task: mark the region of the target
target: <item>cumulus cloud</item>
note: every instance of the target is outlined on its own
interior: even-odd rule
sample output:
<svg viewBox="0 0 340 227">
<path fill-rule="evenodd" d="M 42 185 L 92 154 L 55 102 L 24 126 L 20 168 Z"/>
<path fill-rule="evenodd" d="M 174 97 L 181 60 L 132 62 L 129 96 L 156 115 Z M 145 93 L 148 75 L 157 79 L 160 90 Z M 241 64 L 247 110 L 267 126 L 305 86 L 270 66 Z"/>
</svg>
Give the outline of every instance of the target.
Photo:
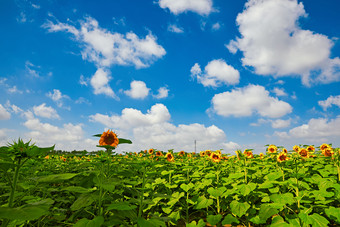
<svg viewBox="0 0 340 227">
<path fill-rule="evenodd" d="M 125 94 L 134 99 L 143 99 L 147 97 L 149 93 L 150 89 L 149 87 L 148 89 L 144 81 L 137 81 L 135 80 L 130 83 L 130 90 L 128 90 L 124 91 Z"/>
<path fill-rule="evenodd" d="M 257 122 L 249 124 L 252 126 L 259 126 L 266 123 L 270 123 L 272 128 L 286 128 L 290 126 L 292 120 L 290 119 L 285 120 L 281 119 L 271 120 L 272 119 L 267 119 L 260 118 Z"/>
<path fill-rule="evenodd" d="M 57 106 L 61 108 L 62 107 L 67 108 L 65 109 L 70 109 L 70 107 L 65 107 L 64 105 L 64 101 L 65 99 L 69 99 L 70 98 L 66 95 L 63 95 L 60 90 L 56 89 L 53 89 L 53 92 L 49 92 L 45 95 L 48 95 L 46 96 L 52 99 L 57 105 Z"/>
<path fill-rule="evenodd" d="M 234 85 L 239 83 L 239 81 L 240 75 L 238 71 L 231 66 L 227 64 L 224 60 L 220 59 L 216 60 L 213 60 L 208 63 L 205 68 L 203 73 L 202 71 L 199 64 L 197 62 L 191 69 L 191 76 L 192 78 L 196 78 L 199 83 L 206 87 L 209 86 L 214 87 L 218 87 L 222 85 L 222 84 L 229 85 Z"/>
<path fill-rule="evenodd" d="M 90 82 L 90 83 L 94 90 L 94 94 L 98 95 L 99 94 L 103 94 L 113 98 L 118 99 L 114 92 L 109 85 L 109 81 L 111 80 L 110 72 L 107 71 L 103 69 L 99 68 L 91 79 Z"/>
<path fill-rule="evenodd" d="M 11 114 L 4 108 L 4 105 L 3 107 L 1 103 L 0 106 L 0 120 L 7 120 L 11 118 Z"/>
<path fill-rule="evenodd" d="M 240 88 L 235 89 L 229 92 L 225 92 L 214 95 L 212 102 L 212 111 L 219 115 L 227 117 L 228 116 L 242 117 L 247 116 L 251 116 L 255 112 L 264 117 L 277 118 L 281 117 L 287 114 L 292 112 L 292 108 L 287 102 L 281 101 L 276 98 L 269 96 L 269 92 L 262 86 L 256 85 L 251 84 L 246 87 Z"/>
<path fill-rule="evenodd" d="M 164 56 L 166 52 L 162 46 L 158 44 L 155 36 L 150 33 L 144 38 L 139 38 L 135 33 L 131 32 L 124 34 L 110 31 L 100 27 L 97 20 L 88 16 L 84 21 L 80 21 L 80 27 L 79 29 L 72 25 L 65 23 L 48 21 L 42 26 L 50 32 L 55 32 L 62 31 L 71 33 L 80 44 L 82 51 L 81 51 L 83 59 L 87 60 L 96 64 L 98 68 L 104 67 L 108 67 L 112 65 L 132 65 L 138 68 L 143 68 L 147 67 L 156 60 Z"/>
<path fill-rule="evenodd" d="M 279 88 L 275 87 L 272 92 L 276 94 L 276 96 L 287 96 L 287 94 L 283 88 Z"/>
<path fill-rule="evenodd" d="M 56 110 L 51 107 L 45 105 L 47 104 L 44 103 L 38 106 L 34 106 L 33 109 L 35 115 L 38 116 L 50 119 L 60 119 L 60 116 L 58 115 Z"/>
<path fill-rule="evenodd" d="M 158 94 L 152 96 L 155 97 L 153 98 L 160 99 L 168 97 L 169 89 L 166 87 L 160 87 L 158 90 Z"/>
<path fill-rule="evenodd" d="M 132 139 L 133 144 L 126 147 L 126 149 L 135 150 L 139 150 L 151 148 L 155 148 L 163 150 L 174 149 L 177 151 L 181 150 L 190 151 L 194 151 L 194 141 L 197 140 L 197 149 L 201 150 L 208 149 L 216 149 L 227 148 L 228 146 L 225 133 L 215 125 L 207 127 L 201 124 L 196 123 L 185 125 L 187 124 L 180 124 L 177 126 L 169 122 L 171 117 L 167 107 L 162 104 L 156 104 L 144 114 L 139 110 L 131 108 L 125 108 L 120 115 L 112 115 L 112 116 L 100 114 L 98 113 L 89 117 L 91 122 L 98 122 L 109 128 L 113 128 L 118 129 L 121 134 Z"/>
<path fill-rule="evenodd" d="M 23 125 L 30 131 L 26 133 L 26 137 L 32 139 L 32 141 L 36 142 L 38 146 L 51 146 L 55 144 L 57 149 L 67 150 L 70 151 L 75 149 L 78 150 L 82 150 L 86 149 L 90 151 L 96 150 L 96 145 L 98 142 L 97 140 L 89 139 L 84 138 L 83 124 L 75 124 L 69 123 L 65 124 L 61 127 L 56 126 L 48 123 L 43 123 L 38 119 L 34 115 L 32 111 L 26 111 L 24 114 L 26 120 Z"/>
<path fill-rule="evenodd" d="M 241 37 L 231 41 L 227 46 L 230 52 L 234 53 L 238 50 L 243 51 L 243 56 L 242 61 L 243 65 L 254 67 L 256 73 L 262 75 L 272 75 L 276 77 L 285 76 L 291 76 L 299 75 L 302 79 L 302 83 L 308 86 L 312 83 L 328 83 L 340 80 L 340 60 L 338 57 L 331 59 L 330 54 L 333 41 L 326 36 L 309 30 L 304 30 L 298 26 L 298 19 L 302 17 L 307 17 L 303 4 L 295 0 L 249 0 L 245 6 L 245 10 L 237 16 L 237 23 Z"/>
<path fill-rule="evenodd" d="M 171 11 L 170 12 L 176 15 L 189 11 L 197 13 L 201 15 L 208 15 L 215 10 L 213 8 L 212 0 L 159 0 L 158 3 L 161 8 L 167 8 Z"/>
<path fill-rule="evenodd" d="M 331 96 L 326 99 L 327 100 L 319 101 L 318 103 L 323 109 L 324 111 L 328 110 L 326 109 L 330 107 L 333 105 L 340 107 L 340 95 L 336 96 Z"/>
<path fill-rule="evenodd" d="M 218 22 L 212 25 L 212 30 L 215 31 L 219 30 L 221 28 L 221 24 Z"/>
<path fill-rule="evenodd" d="M 283 139 L 304 139 L 309 142 L 316 143 L 314 142 L 325 143 L 330 143 L 338 140 L 340 133 L 340 115 L 334 119 L 320 118 L 314 118 L 310 119 L 308 123 L 291 129 L 287 132 L 276 132 L 275 134 L 279 137 Z"/>
<path fill-rule="evenodd" d="M 183 28 L 176 26 L 178 25 L 172 24 L 168 26 L 168 31 L 175 33 L 184 33 L 184 32 Z"/>
</svg>

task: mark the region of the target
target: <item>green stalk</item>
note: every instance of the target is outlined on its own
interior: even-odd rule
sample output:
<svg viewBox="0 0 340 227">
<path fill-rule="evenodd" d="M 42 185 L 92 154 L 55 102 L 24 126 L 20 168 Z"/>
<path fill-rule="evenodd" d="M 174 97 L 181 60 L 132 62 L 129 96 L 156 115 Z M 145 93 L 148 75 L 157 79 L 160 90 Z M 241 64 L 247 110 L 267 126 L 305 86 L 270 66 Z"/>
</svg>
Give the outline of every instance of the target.
<svg viewBox="0 0 340 227">
<path fill-rule="evenodd" d="M 298 174 L 297 162 L 295 159 L 294 163 L 295 161 L 295 171 L 296 185 L 297 185 L 296 188 L 296 197 L 299 197 L 299 189 Z M 299 209 L 300 207 L 300 199 L 297 199 L 297 205 Z"/>
<path fill-rule="evenodd" d="M 144 193 L 145 181 L 146 170 L 146 166 L 145 166 L 142 179 L 142 191 L 140 197 L 140 204 L 138 212 L 138 217 L 141 217 L 142 216 L 143 208 Z"/>
<path fill-rule="evenodd" d="M 247 175 L 246 164 L 246 160 L 244 157 L 244 166 L 245 180 L 245 184 L 247 184 Z"/>
<path fill-rule="evenodd" d="M 103 183 L 103 169 L 104 163 L 101 163 L 100 176 L 100 187 L 99 196 L 98 211 L 99 216 L 102 216 L 103 212 L 102 205 L 103 189 L 102 185 Z"/>
</svg>

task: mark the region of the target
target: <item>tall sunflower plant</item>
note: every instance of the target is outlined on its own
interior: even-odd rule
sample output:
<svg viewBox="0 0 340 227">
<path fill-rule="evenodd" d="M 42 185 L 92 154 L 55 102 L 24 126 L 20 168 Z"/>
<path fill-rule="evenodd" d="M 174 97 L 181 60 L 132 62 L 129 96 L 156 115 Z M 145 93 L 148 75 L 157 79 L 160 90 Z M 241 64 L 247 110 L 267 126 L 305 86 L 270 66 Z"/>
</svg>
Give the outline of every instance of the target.
<svg viewBox="0 0 340 227">
<path fill-rule="evenodd" d="M 99 141 L 99 145 L 97 145 L 97 147 L 101 147 L 106 149 L 106 150 L 109 154 L 120 144 L 132 144 L 132 141 L 128 139 L 120 138 L 118 138 L 117 134 L 111 130 L 106 130 L 108 131 L 105 131 L 101 134 L 92 135 L 95 137 L 100 137 Z"/>
</svg>

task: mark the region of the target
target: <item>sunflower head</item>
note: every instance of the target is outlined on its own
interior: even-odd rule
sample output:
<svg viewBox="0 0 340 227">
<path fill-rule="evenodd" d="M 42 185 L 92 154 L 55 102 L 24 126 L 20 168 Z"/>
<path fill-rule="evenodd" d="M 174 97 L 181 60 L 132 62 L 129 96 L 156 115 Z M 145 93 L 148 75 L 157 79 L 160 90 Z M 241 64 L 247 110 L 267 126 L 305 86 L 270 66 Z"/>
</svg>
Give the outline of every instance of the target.
<svg viewBox="0 0 340 227">
<path fill-rule="evenodd" d="M 264 154 L 261 152 L 259 155 L 261 160 L 262 159 L 264 158 Z"/>
<path fill-rule="evenodd" d="M 216 152 L 212 152 L 210 155 L 210 159 L 214 162 L 220 162 L 221 160 L 221 155 L 220 154 Z"/>
<path fill-rule="evenodd" d="M 333 149 L 330 147 L 328 148 L 326 148 L 322 150 L 322 154 L 326 157 L 331 157 L 334 153 Z"/>
<path fill-rule="evenodd" d="M 277 147 L 274 145 L 269 145 L 267 149 L 268 153 L 276 153 L 277 151 Z"/>
<path fill-rule="evenodd" d="M 110 146 L 115 147 L 119 144 L 119 140 L 116 134 L 110 130 L 109 130 L 105 132 L 104 131 L 100 138 L 99 143 L 100 146 Z"/>
<path fill-rule="evenodd" d="M 167 160 L 167 161 L 171 162 L 174 161 L 174 157 L 172 153 L 168 152 L 165 157 Z"/>
<path fill-rule="evenodd" d="M 328 144 L 325 144 L 325 143 L 321 145 L 320 148 L 321 151 L 327 149 L 332 147 Z"/>
<path fill-rule="evenodd" d="M 311 145 L 307 147 L 307 151 L 310 152 L 314 152 L 315 151 L 315 147 Z"/>
<path fill-rule="evenodd" d="M 303 148 L 301 149 L 300 149 L 298 153 L 299 153 L 300 156 L 304 158 L 308 158 L 309 156 L 309 151 L 308 153 L 307 149 Z"/>
<path fill-rule="evenodd" d="M 205 151 L 200 151 L 200 156 L 203 157 L 206 155 Z"/>
<path fill-rule="evenodd" d="M 289 151 L 285 148 L 283 148 L 282 151 L 283 152 L 287 154 L 288 152 Z"/>
<path fill-rule="evenodd" d="M 300 148 L 298 145 L 294 145 L 293 148 L 293 149 L 295 152 L 299 152 Z"/>
<path fill-rule="evenodd" d="M 184 151 L 180 151 L 179 154 L 179 156 L 183 157 L 181 156 L 185 155 L 185 152 Z"/>
<path fill-rule="evenodd" d="M 152 149 L 149 149 L 148 153 L 151 155 L 153 154 L 154 150 L 155 149 L 150 148 Z"/>
<path fill-rule="evenodd" d="M 282 152 L 277 156 L 277 161 L 280 162 L 286 161 L 290 159 L 289 158 L 287 154 L 288 153 Z"/>
<path fill-rule="evenodd" d="M 163 153 L 161 151 L 157 151 L 156 154 L 157 157 L 162 156 L 163 156 Z"/>
</svg>

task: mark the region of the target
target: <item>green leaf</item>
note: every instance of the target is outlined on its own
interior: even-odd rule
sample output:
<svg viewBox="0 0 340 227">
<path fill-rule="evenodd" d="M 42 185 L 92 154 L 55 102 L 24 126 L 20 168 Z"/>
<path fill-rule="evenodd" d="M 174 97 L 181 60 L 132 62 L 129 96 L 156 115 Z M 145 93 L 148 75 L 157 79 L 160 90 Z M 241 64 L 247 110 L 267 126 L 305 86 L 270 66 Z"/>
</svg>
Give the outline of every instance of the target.
<svg viewBox="0 0 340 227">
<path fill-rule="evenodd" d="M 295 202 L 294 199 L 294 195 L 291 193 L 285 193 L 283 194 L 274 194 L 270 195 L 270 199 L 275 203 L 286 204 L 293 204 Z"/>
<path fill-rule="evenodd" d="M 270 227 L 289 227 L 290 225 L 284 221 L 284 219 L 280 216 L 275 216 L 272 220 Z"/>
<path fill-rule="evenodd" d="M 140 216 L 137 220 L 137 222 L 138 226 L 143 227 L 166 227 L 165 222 L 159 219 L 152 218 L 147 220 L 141 217 Z"/>
<path fill-rule="evenodd" d="M 119 141 L 119 144 L 132 144 L 132 141 L 127 139 L 119 138 L 118 137 Z"/>
<path fill-rule="evenodd" d="M 220 222 L 222 218 L 222 215 L 220 214 L 216 214 L 218 215 L 208 215 L 207 218 L 207 222 L 211 225 L 213 226 Z"/>
<path fill-rule="evenodd" d="M 203 209 L 208 207 L 212 205 L 213 204 L 213 200 L 212 199 L 208 199 L 203 196 L 202 198 L 201 196 L 198 200 L 198 205 L 197 203 L 196 209 Z"/>
<path fill-rule="evenodd" d="M 62 174 L 58 174 L 43 176 L 35 178 L 32 178 L 35 180 L 42 183 L 48 183 L 61 182 L 59 181 L 69 180 L 79 174 L 75 173 L 64 173 Z"/>
<path fill-rule="evenodd" d="M 179 186 L 186 192 L 190 191 L 189 190 L 194 188 L 194 184 L 191 183 L 187 184 L 184 183 Z"/>
<path fill-rule="evenodd" d="M 212 196 L 216 198 L 222 196 L 225 191 L 226 191 L 226 187 L 224 187 L 216 188 L 216 189 L 211 187 L 209 188 L 208 188 L 207 192 Z"/>
<path fill-rule="evenodd" d="M 0 169 L 4 171 L 5 172 L 6 172 L 10 169 L 14 169 L 16 166 L 15 164 L 8 162 L 0 162 Z"/>
<path fill-rule="evenodd" d="M 236 224 L 234 223 L 238 224 L 239 223 L 238 219 L 235 218 L 232 214 L 228 214 L 224 219 L 222 222 L 222 225 L 227 225 Z"/>
<path fill-rule="evenodd" d="M 309 224 L 313 226 L 314 227 L 321 227 L 328 226 L 329 222 L 326 218 L 316 213 L 310 215 L 303 213 L 299 213 L 299 217 L 305 224 Z"/>
<path fill-rule="evenodd" d="M 251 183 L 247 184 L 242 184 L 238 186 L 238 189 L 242 195 L 246 196 L 247 195 L 254 190 L 255 190 L 255 189 L 257 185 L 254 183 Z"/>
<path fill-rule="evenodd" d="M 93 191 L 97 189 L 90 188 L 86 188 L 78 186 L 68 186 L 70 187 L 66 187 L 61 190 L 72 192 L 79 193 L 88 193 Z"/>
<path fill-rule="evenodd" d="M 259 216 L 260 220 L 264 223 L 268 220 L 267 219 L 276 214 L 279 212 L 277 209 L 271 207 L 270 205 L 266 204 L 262 204 L 260 207 Z"/>
<path fill-rule="evenodd" d="M 230 207 L 233 214 L 237 215 L 238 217 L 242 217 L 247 211 L 250 207 L 250 206 L 247 202 L 241 203 L 235 200 L 230 203 Z"/>
<path fill-rule="evenodd" d="M 117 203 L 110 204 L 107 208 L 107 210 L 132 210 L 136 208 L 138 206 L 132 205 L 128 204 L 130 203 L 124 202 L 115 202 Z"/>
<path fill-rule="evenodd" d="M 44 156 L 51 151 L 54 150 L 55 145 L 52 145 L 54 146 L 42 148 L 35 146 L 27 152 L 27 154 L 29 157 Z"/>
<path fill-rule="evenodd" d="M 81 219 L 73 226 L 76 227 L 100 227 L 104 222 L 104 218 L 102 216 L 98 216 L 96 217 L 92 220 L 90 220 L 86 218 Z"/>
<path fill-rule="evenodd" d="M 325 209 L 325 212 L 330 219 L 334 220 L 338 223 L 340 223 L 340 208 L 331 207 L 327 209 Z"/>
<path fill-rule="evenodd" d="M 71 206 L 72 207 L 70 207 L 72 211 L 75 211 L 87 206 L 89 206 L 94 202 L 94 198 L 93 198 L 92 194 L 88 194 L 88 193 L 86 194 L 81 194 L 77 199 Z"/>
<path fill-rule="evenodd" d="M 92 135 L 95 137 L 101 137 L 102 134 L 94 134 L 96 135 Z"/>
<path fill-rule="evenodd" d="M 186 227 L 202 227 L 206 226 L 206 224 L 203 219 L 200 219 L 198 223 L 196 225 L 196 221 L 192 221 L 190 224 L 186 224 Z"/>
</svg>

